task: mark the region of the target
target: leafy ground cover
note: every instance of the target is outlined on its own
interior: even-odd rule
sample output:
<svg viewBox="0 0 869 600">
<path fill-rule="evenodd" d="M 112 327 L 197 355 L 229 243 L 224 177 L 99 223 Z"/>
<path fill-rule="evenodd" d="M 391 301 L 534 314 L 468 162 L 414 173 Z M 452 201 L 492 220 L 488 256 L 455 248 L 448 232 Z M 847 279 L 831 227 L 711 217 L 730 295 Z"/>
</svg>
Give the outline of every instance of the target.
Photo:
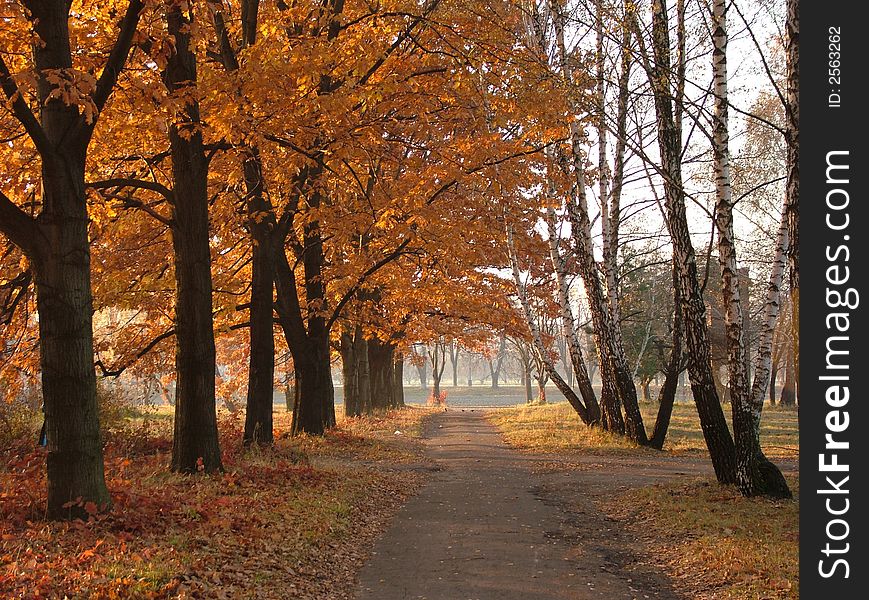
<svg viewBox="0 0 869 600">
<path fill-rule="evenodd" d="M 225 473 L 218 476 L 177 475 L 166 472 L 171 446 L 171 420 L 164 412 L 130 420 L 106 435 L 106 470 L 114 508 L 106 514 L 94 514 L 87 522 L 55 523 L 44 520 L 45 488 L 44 451 L 33 446 L 34 438 L 22 439 L 3 452 L 0 477 L 0 597 L 21 598 L 350 598 L 355 573 L 387 519 L 416 487 L 422 477 L 413 469 L 391 468 L 392 463 L 412 460 L 416 453 L 413 439 L 429 409 L 409 408 L 376 418 L 344 420 L 324 438 L 288 437 L 289 415 L 276 414 L 276 442 L 273 449 L 243 452 L 241 444 L 242 415 L 221 415 L 220 428 Z"/>
</svg>

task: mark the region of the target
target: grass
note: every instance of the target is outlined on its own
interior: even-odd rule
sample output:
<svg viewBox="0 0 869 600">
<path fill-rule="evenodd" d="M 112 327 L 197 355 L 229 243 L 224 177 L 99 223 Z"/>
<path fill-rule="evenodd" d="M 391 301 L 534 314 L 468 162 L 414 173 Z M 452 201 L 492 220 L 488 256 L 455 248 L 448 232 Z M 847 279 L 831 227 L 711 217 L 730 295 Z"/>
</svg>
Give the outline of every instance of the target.
<svg viewBox="0 0 869 600">
<path fill-rule="evenodd" d="M 413 439 L 430 409 L 411 408 L 368 419 L 340 420 L 339 426 L 321 438 L 288 436 L 289 415 L 276 413 L 276 441 L 273 449 L 242 451 L 241 440 L 243 415 L 220 414 L 220 431 L 225 473 L 213 476 L 169 474 L 168 469 L 172 423 L 165 410 L 135 418 L 109 433 L 105 447 L 106 475 L 114 506 L 110 513 L 95 515 L 86 522 L 56 523 L 44 520 L 45 491 L 44 450 L 33 447 L 32 439 L 0 455 L 0 597 L 151 598 L 180 597 L 293 597 L 298 598 L 349 597 L 354 571 L 364 553 L 359 549 L 377 534 L 383 522 L 419 482 L 419 475 L 409 470 L 387 471 L 371 467 L 371 462 L 404 461 L 415 455 Z"/>
<path fill-rule="evenodd" d="M 629 491 L 616 502 L 608 502 L 603 508 L 616 518 L 627 519 L 645 545 L 648 553 L 673 577 L 679 587 L 693 598 L 756 600 L 783 600 L 799 598 L 799 549 L 798 545 L 799 479 L 788 478 L 796 499 L 775 501 L 759 498 L 744 498 L 734 488 L 707 481 L 697 481 L 650 486 Z"/>
<path fill-rule="evenodd" d="M 508 443 L 519 449 L 541 452 L 556 452 L 571 450 L 608 454 L 627 454 L 652 451 L 639 447 L 622 437 L 584 426 L 568 403 L 561 402 L 538 406 L 524 405 L 492 411 L 489 417 L 492 422 L 501 428 Z M 768 407 L 764 410 L 761 431 L 761 440 L 766 454 L 771 458 L 799 458 L 799 448 L 797 412 L 792 409 Z M 664 450 L 677 455 L 705 455 L 706 449 L 695 407 L 691 404 L 675 404 Z M 652 429 L 658 405 L 641 404 L 641 409 L 647 430 Z M 725 407 L 725 415 L 730 422 L 729 407 Z"/>
<path fill-rule="evenodd" d="M 597 502 L 600 509 L 632 530 L 647 556 L 668 573 L 686 597 L 699 599 L 782 600 L 798 598 L 798 541 L 799 481 L 794 475 L 787 478 L 796 499 L 784 501 L 742 497 L 736 489 L 707 480 L 680 481 L 631 489 L 615 498 L 609 496 Z M 508 443 L 524 451 L 564 454 L 623 455 L 643 456 L 648 462 L 665 455 L 675 455 L 706 462 L 708 457 L 695 408 L 689 404 L 675 405 L 664 454 L 633 444 L 624 438 L 584 426 L 567 403 L 538 406 L 520 406 L 491 412 L 488 417 L 500 427 Z M 766 454 L 772 458 L 798 459 L 799 449 L 797 414 L 794 410 L 775 407 L 764 410 L 761 435 Z M 656 406 L 642 405 L 642 410 L 647 429 L 654 423 Z M 614 481 L 621 474 L 629 481 L 631 466 L 623 466 L 624 472 L 613 472 Z"/>
</svg>

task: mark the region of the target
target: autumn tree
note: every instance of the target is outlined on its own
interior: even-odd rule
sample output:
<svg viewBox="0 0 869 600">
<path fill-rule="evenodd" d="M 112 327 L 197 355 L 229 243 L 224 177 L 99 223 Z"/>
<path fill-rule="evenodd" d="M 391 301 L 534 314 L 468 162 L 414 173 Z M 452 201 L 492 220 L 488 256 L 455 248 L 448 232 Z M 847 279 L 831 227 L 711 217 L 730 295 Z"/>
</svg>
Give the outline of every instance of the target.
<svg viewBox="0 0 869 600">
<path fill-rule="evenodd" d="M 12 150 L 4 143 L 7 164 L 17 170 L 32 160 L 40 165 L 39 172 L 29 175 L 27 187 L 0 193 L 0 231 L 26 255 L 33 272 L 39 318 L 40 366 L 48 448 L 48 515 L 54 518 L 86 515 L 90 506 L 106 507 L 111 500 L 105 485 L 95 391 L 96 382 L 93 364 L 92 300 L 85 177 L 85 165 L 94 129 L 113 91 L 130 50 L 143 6 L 139 0 L 92 8 L 92 14 L 73 13 L 67 1 L 25 1 L 21 7 L 9 7 L 13 14 L 5 15 L 0 58 L 0 84 L 7 99 L 3 120 L 15 119 Z M 40 190 L 29 198 L 34 185 Z"/>
</svg>

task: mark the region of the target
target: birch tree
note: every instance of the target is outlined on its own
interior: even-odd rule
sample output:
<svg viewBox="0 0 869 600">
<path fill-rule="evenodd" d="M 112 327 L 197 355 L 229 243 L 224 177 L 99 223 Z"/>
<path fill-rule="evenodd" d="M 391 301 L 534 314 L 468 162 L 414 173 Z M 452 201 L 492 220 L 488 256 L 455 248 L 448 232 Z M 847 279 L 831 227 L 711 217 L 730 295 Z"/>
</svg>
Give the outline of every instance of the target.
<svg viewBox="0 0 869 600">
<path fill-rule="evenodd" d="M 779 470 L 766 460 L 761 471 L 762 455 L 759 436 L 760 409 L 755 401 L 755 394 L 749 390 L 744 314 L 740 295 L 731 185 L 729 144 L 727 48 L 728 40 L 726 0 L 713 0 L 712 8 L 713 74 L 714 109 L 712 126 L 713 142 L 713 166 L 716 189 L 716 223 L 728 362 L 728 371 L 736 454 L 736 484 L 745 496 L 752 496 L 762 494 L 789 497 L 790 493 Z M 768 377 L 769 349 L 778 303 L 777 293 L 780 285 L 781 271 L 774 266 L 773 276 L 778 275 L 779 280 L 771 282 L 766 308 L 765 336 L 770 338 L 762 352 L 765 366 L 764 381 Z M 762 408 L 764 383 L 757 397 Z M 779 234 L 779 248 L 783 249 L 783 241 Z"/>
</svg>

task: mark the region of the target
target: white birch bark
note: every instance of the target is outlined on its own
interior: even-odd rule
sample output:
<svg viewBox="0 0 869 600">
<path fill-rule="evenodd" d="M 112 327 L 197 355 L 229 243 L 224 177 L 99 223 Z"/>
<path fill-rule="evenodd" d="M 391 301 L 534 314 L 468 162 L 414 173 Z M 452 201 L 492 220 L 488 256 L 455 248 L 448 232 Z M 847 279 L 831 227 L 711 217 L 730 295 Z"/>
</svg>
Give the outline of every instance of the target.
<svg viewBox="0 0 869 600">
<path fill-rule="evenodd" d="M 782 214 L 776 241 L 775 253 L 767 287 L 765 304 L 754 368 L 754 377 L 750 395 L 752 414 L 756 428 L 759 427 L 764 398 L 770 383 L 775 339 L 776 324 L 780 313 L 781 303 L 781 291 L 787 259 L 787 255 L 789 243 L 788 232 L 788 216 L 785 208 Z"/>
</svg>

